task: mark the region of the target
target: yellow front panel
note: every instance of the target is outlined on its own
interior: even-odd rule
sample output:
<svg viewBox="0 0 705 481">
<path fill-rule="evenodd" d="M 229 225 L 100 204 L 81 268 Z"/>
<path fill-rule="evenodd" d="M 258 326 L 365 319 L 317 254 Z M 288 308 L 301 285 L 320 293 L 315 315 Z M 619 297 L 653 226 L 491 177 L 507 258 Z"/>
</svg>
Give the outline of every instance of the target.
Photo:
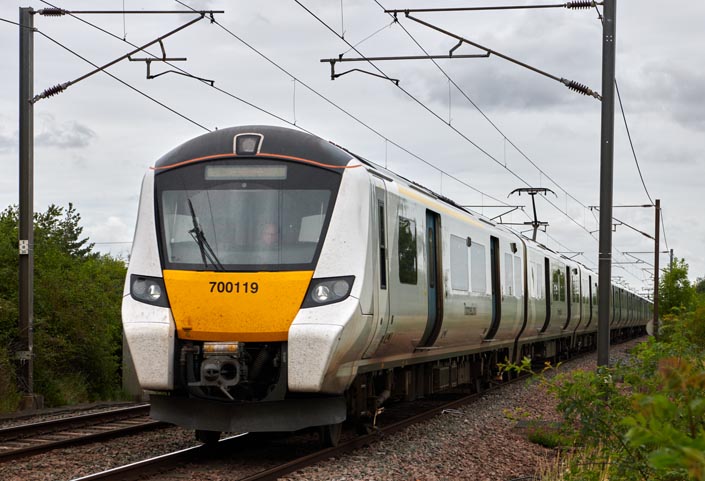
<svg viewBox="0 0 705 481">
<path fill-rule="evenodd" d="M 164 280 L 179 338 L 188 340 L 261 342 L 287 340 L 289 328 L 301 305 L 314 271 L 282 272 L 263 272 L 231 273 L 164 270 Z"/>
</svg>

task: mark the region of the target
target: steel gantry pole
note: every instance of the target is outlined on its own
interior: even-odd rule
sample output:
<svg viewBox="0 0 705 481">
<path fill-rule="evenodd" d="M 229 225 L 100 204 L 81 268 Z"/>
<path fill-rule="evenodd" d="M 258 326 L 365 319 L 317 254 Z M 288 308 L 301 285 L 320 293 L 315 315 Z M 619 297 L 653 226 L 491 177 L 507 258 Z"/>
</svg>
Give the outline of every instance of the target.
<svg viewBox="0 0 705 481">
<path fill-rule="evenodd" d="M 660 266 L 659 262 L 660 250 L 660 237 L 659 233 L 660 229 L 660 216 L 661 210 L 660 203 L 660 199 L 655 199 L 655 233 L 654 238 L 655 242 L 654 259 L 654 289 L 653 312 L 653 329 L 654 335 L 657 340 L 659 339 L 659 332 L 660 328 L 659 323 L 659 282 Z"/>
<path fill-rule="evenodd" d="M 34 246 L 33 223 L 33 105 L 31 101 L 34 94 L 33 71 L 33 45 L 34 27 L 33 16 L 35 12 L 32 8 L 19 8 L 20 33 L 19 109 L 19 326 L 19 346 L 15 354 L 18 365 L 17 376 L 19 390 L 23 396 L 21 408 L 26 409 L 38 407 L 34 393 L 33 378 L 33 307 L 34 259 L 33 254 Z"/>
<path fill-rule="evenodd" d="M 602 87 L 601 132 L 600 195 L 599 266 L 599 282 L 597 362 L 598 366 L 609 366 L 610 322 L 611 278 L 612 240 L 613 179 L 614 135 L 614 96 L 616 44 L 616 0 L 604 0 L 603 23 Z"/>
</svg>

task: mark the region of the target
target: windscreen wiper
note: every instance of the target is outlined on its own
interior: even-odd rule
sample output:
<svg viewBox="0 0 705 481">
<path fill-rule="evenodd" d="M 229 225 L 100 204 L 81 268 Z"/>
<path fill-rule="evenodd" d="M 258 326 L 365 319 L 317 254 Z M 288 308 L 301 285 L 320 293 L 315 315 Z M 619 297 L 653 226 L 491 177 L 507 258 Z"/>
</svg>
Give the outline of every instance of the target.
<svg viewBox="0 0 705 481">
<path fill-rule="evenodd" d="M 194 228 L 188 231 L 199 247 L 203 263 L 206 268 L 208 267 L 208 261 L 218 270 L 222 271 L 225 269 L 218 259 L 215 253 L 209 244 L 198 222 L 191 200 L 187 199 Z"/>
</svg>

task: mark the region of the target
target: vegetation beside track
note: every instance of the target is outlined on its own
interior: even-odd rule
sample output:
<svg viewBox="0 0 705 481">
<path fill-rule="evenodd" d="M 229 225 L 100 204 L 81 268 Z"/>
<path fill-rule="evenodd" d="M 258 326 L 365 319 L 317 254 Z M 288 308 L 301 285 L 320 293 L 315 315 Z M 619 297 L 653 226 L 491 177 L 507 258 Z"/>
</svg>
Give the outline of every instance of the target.
<svg viewBox="0 0 705 481">
<path fill-rule="evenodd" d="M 93 252 L 93 246 L 87 238 L 82 238 L 81 216 L 70 203 L 68 208 L 50 205 L 44 213 L 35 213 L 34 248 L 35 275 L 34 326 L 34 391 L 44 397 L 46 407 L 116 398 L 120 394 L 121 332 L 120 307 L 126 270 L 125 261 Z M 18 324 L 18 211 L 15 205 L 0 212 L 0 412 L 10 412 L 17 408 L 20 398 L 16 385 L 15 369 L 12 357 L 17 346 Z"/>
<path fill-rule="evenodd" d="M 561 374 L 548 381 L 550 391 L 556 395 L 564 420 L 559 430 L 549 433 L 537 429 L 531 436 L 535 441 L 562 446 L 563 454 L 555 466 L 551 466 L 535 478 L 544 481 L 656 481 L 705 480 L 705 279 L 699 279 L 693 286 L 688 280 L 688 267 L 684 260 L 678 260 L 666 270 L 660 285 L 662 321 L 659 339 L 651 338 L 634 350 L 629 362 L 594 370 Z"/>
</svg>

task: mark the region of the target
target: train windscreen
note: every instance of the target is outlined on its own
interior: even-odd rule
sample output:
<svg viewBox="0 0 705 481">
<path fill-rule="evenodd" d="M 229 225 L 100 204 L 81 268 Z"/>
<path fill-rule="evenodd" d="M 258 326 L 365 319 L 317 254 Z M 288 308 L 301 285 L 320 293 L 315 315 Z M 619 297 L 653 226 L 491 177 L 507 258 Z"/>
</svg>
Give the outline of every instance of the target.
<svg viewBox="0 0 705 481">
<path fill-rule="evenodd" d="M 223 271 L 260 271 L 313 270 L 325 235 L 341 178 L 339 173 L 301 163 L 272 160 L 232 159 L 197 163 L 168 170 L 155 175 L 156 198 L 160 229 L 161 258 L 165 269 Z"/>
</svg>

